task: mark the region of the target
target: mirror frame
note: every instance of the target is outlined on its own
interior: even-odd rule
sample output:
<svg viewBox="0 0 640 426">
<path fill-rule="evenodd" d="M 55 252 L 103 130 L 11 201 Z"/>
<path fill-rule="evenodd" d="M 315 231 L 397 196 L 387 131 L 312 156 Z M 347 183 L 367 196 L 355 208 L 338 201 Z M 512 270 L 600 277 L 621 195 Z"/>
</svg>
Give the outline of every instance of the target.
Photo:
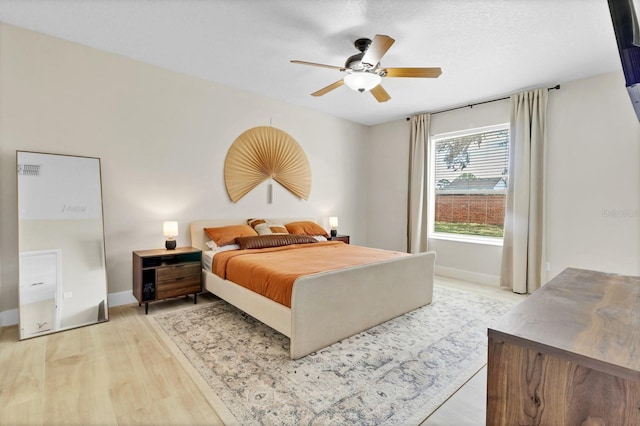
<svg viewBox="0 0 640 426">
<path fill-rule="evenodd" d="M 16 150 L 16 169 L 19 277 L 18 287 L 19 299 L 19 339 L 22 340 L 109 321 L 108 302 L 108 291 L 101 164 L 100 158 L 84 156 Z M 49 197 L 49 188 L 40 189 L 46 196 L 31 202 L 30 206 L 24 199 L 25 182 L 21 186 L 21 177 L 34 176 L 40 173 L 40 166 L 34 163 L 25 168 L 24 161 L 31 161 L 34 156 L 44 159 L 54 157 L 56 162 L 68 162 L 74 159 L 95 161 L 95 165 L 81 162 L 77 169 L 92 168 L 90 177 L 65 180 L 76 185 L 67 188 L 67 192 Z M 74 291 L 80 298 L 87 289 L 82 278 L 95 281 L 100 290 L 105 292 L 99 296 L 86 306 L 73 300 L 73 311 L 66 325 L 63 320 L 64 301 L 74 297 Z M 32 245 L 35 235 L 42 235 L 36 231 L 38 224 L 58 237 L 74 233 L 67 232 L 81 225 L 77 230 L 83 237 L 89 235 L 88 239 L 62 238 L 59 244 L 49 244 L 39 241 Z M 30 315 L 29 328 L 39 327 L 35 332 L 25 332 L 26 300 L 39 304 Z M 25 232 L 24 215 L 33 215 L 31 219 L 36 225 Z M 72 198 L 73 204 L 60 204 L 61 199 L 68 200 Z M 86 194 L 80 200 L 68 194 Z M 43 315 L 43 322 L 36 321 L 31 324 L 38 315 Z M 69 178 L 70 174 L 63 174 L 59 179 Z M 64 287 L 65 282 L 71 282 L 72 287 Z M 46 323 L 44 319 L 53 320 L 53 325 Z M 36 270 L 34 261 L 42 268 Z M 27 237 L 31 243 L 24 243 Z M 32 285 L 26 285 L 27 279 Z"/>
</svg>

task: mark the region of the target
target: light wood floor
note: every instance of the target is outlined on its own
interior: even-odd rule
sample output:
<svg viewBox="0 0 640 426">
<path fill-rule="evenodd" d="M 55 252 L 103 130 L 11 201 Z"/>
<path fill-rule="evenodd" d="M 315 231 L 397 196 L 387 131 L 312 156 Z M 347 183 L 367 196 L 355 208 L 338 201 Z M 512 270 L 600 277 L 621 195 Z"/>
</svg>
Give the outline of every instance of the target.
<svg viewBox="0 0 640 426">
<path fill-rule="evenodd" d="M 221 424 L 220 420 L 198 389 L 157 336 L 145 319 L 144 309 L 134 305 L 110 308 L 110 320 L 104 323 L 18 342 L 18 326 L 0 328 L 0 425 L 39 425 L 62 424 L 176 425 Z M 427 425 L 476 425 L 484 423 L 486 386 L 486 372 L 481 371 L 422 424 Z M 439 277 L 436 283 L 518 301 L 524 298 L 504 290 Z M 186 306 L 192 299 L 181 298 L 150 305 L 150 312 L 164 312 Z M 199 303 L 206 302 L 207 296 L 199 296 Z"/>
<path fill-rule="evenodd" d="M 18 326 L 0 328 L 0 425 L 97 424 L 101 425 L 118 424 L 122 425 L 223 424 L 196 386 L 150 327 L 144 316 L 144 307 L 139 308 L 137 304 L 111 308 L 108 322 L 18 342 Z M 192 299 L 181 298 L 150 305 L 150 312 L 170 309 L 192 303 Z M 199 296 L 199 303 L 207 299 Z"/>
<path fill-rule="evenodd" d="M 421 426 L 472 426 L 485 424 L 486 412 L 486 391 L 487 371 L 485 366 L 441 406 L 424 421 Z M 524 300 L 526 296 L 515 294 L 511 291 L 494 286 L 476 284 L 438 276 L 435 282 L 440 285 L 447 286 L 507 301 L 518 302 Z"/>
</svg>

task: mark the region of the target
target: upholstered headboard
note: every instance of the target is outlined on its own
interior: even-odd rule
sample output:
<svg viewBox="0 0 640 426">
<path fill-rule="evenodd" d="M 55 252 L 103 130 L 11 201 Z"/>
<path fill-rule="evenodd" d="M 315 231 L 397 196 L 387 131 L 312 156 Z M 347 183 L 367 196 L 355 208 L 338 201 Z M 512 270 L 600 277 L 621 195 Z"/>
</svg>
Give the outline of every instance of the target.
<svg viewBox="0 0 640 426">
<path fill-rule="evenodd" d="M 210 249 L 205 245 L 209 240 L 209 238 L 204 231 L 204 228 L 217 227 L 232 225 L 247 225 L 247 219 L 221 219 L 199 220 L 194 221 L 190 223 L 191 246 L 205 251 Z M 293 217 L 295 218 L 265 218 L 285 224 L 297 221 L 313 221 L 318 223 L 317 218 L 309 218 L 307 217 L 299 218 Z"/>
</svg>

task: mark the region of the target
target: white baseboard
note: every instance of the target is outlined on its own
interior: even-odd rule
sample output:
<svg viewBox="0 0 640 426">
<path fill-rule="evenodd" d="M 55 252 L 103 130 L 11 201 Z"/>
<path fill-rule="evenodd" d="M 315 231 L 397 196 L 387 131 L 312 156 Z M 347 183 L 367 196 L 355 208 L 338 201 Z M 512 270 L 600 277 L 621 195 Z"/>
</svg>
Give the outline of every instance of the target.
<svg viewBox="0 0 640 426">
<path fill-rule="evenodd" d="M 458 279 L 471 282 L 482 284 L 498 286 L 500 285 L 500 276 L 498 276 L 463 270 L 436 265 L 435 270 L 435 274 L 443 276 Z"/>
<path fill-rule="evenodd" d="M 125 292 L 113 293 L 108 294 L 108 306 L 111 307 L 130 304 L 137 302 L 131 291 L 123 291 Z M 10 309 L 12 310 L 0 311 L 0 327 L 15 325 L 19 323 L 19 309 Z"/>
<path fill-rule="evenodd" d="M 108 307 L 112 307 L 130 304 L 138 302 L 133 295 L 132 290 L 127 291 L 116 293 L 112 293 L 108 294 Z"/>
<path fill-rule="evenodd" d="M 0 327 L 9 326 L 18 324 L 19 320 L 19 313 L 18 309 L 10 309 L 12 310 L 0 311 Z"/>
</svg>

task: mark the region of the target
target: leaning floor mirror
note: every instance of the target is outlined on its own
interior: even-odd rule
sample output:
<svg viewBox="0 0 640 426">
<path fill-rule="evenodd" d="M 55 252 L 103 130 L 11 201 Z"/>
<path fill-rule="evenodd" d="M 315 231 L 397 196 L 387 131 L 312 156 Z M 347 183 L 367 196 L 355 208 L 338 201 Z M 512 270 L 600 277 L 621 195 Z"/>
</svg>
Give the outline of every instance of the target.
<svg viewBox="0 0 640 426">
<path fill-rule="evenodd" d="M 108 320 L 107 291 L 100 162 L 100 158 L 72 156 L 22 151 L 17 151 L 19 278 L 19 306 L 20 340 L 96 323 Z"/>
</svg>

